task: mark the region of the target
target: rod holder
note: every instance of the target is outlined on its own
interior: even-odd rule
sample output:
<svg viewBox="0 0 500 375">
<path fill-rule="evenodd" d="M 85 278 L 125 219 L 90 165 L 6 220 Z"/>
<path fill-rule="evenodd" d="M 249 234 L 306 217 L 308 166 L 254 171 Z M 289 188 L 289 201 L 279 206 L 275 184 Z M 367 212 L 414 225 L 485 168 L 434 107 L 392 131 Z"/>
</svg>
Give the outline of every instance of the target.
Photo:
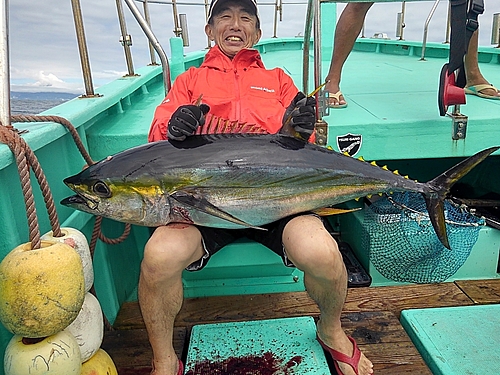
<svg viewBox="0 0 500 375">
<path fill-rule="evenodd" d="M 405 26 L 404 21 L 404 16 L 402 12 L 399 12 L 397 15 L 396 33 L 396 37 L 400 39 L 401 40 L 403 40 L 403 30 Z"/>
<path fill-rule="evenodd" d="M 189 45 L 189 38 L 187 20 L 187 15 L 185 14 L 179 14 L 179 19 L 181 31 L 181 36 L 183 41 L 183 45 L 184 47 L 188 47 Z"/>
<path fill-rule="evenodd" d="M 500 49 L 500 13 L 494 13 L 493 16 L 492 29 L 491 44 L 496 44 Z"/>
</svg>

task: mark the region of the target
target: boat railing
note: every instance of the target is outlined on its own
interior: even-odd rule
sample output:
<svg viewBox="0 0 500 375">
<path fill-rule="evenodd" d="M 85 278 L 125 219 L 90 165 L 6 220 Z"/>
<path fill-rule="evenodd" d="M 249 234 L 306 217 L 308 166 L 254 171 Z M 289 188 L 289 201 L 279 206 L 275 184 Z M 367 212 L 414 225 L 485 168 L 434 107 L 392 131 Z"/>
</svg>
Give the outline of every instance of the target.
<svg viewBox="0 0 500 375">
<path fill-rule="evenodd" d="M 170 71 L 166 54 L 152 30 L 149 12 L 149 3 L 171 5 L 174 22 L 174 35 L 183 39 L 184 46 L 189 46 L 189 37 L 187 33 L 187 16 L 178 12 L 178 5 L 189 6 L 203 6 L 207 15 L 210 0 L 179 1 L 175 0 L 124 0 L 148 39 L 151 59 L 151 65 L 156 65 L 156 55 L 160 59 L 163 70 L 165 93 L 170 89 Z M 337 0 L 296 0 L 292 1 L 272 0 L 268 2 L 259 2 L 259 7 L 261 11 L 267 7 L 273 7 L 273 27 L 272 37 L 277 38 L 278 22 L 282 21 L 285 7 L 308 4 L 305 21 L 304 42 L 304 65 L 303 86 L 307 88 L 309 56 L 309 45 L 311 38 L 311 27 L 313 27 L 313 17 L 317 17 L 314 27 L 313 40 L 320 41 L 319 4 L 326 2 L 337 2 Z M 0 78 L 3 83 L 0 110 L 0 120 L 2 124 L 10 125 L 10 80 L 8 54 L 8 2 L 2 2 L 2 11 L 0 51 L 3 64 L 1 64 Z M 92 76 L 86 43 L 83 18 L 80 6 L 80 0 L 71 0 L 73 11 L 85 91 L 84 97 L 89 98 L 99 96 L 94 91 Z M 131 51 L 132 39 L 127 30 L 124 14 L 120 0 L 116 0 L 121 35 L 119 40 L 123 46 L 128 70 L 128 76 L 135 76 Z M 403 1 L 401 11 L 397 16 L 396 36 L 402 41 L 405 26 L 406 1 Z M 492 44 L 500 44 L 500 14 L 495 14 L 492 26 Z M 422 54 L 424 60 L 429 24 L 433 14 L 440 0 L 436 0 L 424 25 L 424 33 Z M 315 88 L 319 85 L 321 79 L 319 73 L 315 73 Z M 321 57 L 319 50 L 315 52 L 314 60 L 319 62 Z M 136 2 L 143 3 L 143 13 L 137 8 Z M 449 41 L 449 26 L 446 30 L 445 43 Z M 374 0 L 386 2 L 396 2 L 391 0 Z M 315 71 L 320 72 L 320 66 L 316 66 Z M 207 38 L 207 48 L 211 43 Z M 409 0 L 413 1 L 431 1 L 429 0 Z M 349 2 L 349 0 L 342 0 L 342 2 Z M 317 12 L 313 11 L 317 5 Z"/>
<path fill-rule="evenodd" d="M 174 26 L 173 35 L 182 38 L 184 47 L 189 46 L 189 40 L 186 14 L 179 13 L 178 6 L 203 6 L 207 16 L 210 0 L 190 1 L 164 0 L 124 0 L 139 25 L 148 39 L 151 61 L 151 65 L 158 65 L 156 61 L 156 54 L 158 55 L 163 69 L 165 90 L 167 93 L 171 85 L 167 55 L 152 30 L 149 6 L 151 4 L 171 5 Z M 319 15 L 319 11 L 314 12 L 315 2 L 318 6 L 323 2 L 338 2 L 334 0 L 303 1 L 299 0 L 292 1 L 275 0 L 267 2 L 259 2 L 259 8 L 260 12 L 267 7 L 273 7 L 273 13 L 272 38 L 278 38 L 278 23 L 282 21 L 285 6 L 302 5 L 308 5 L 305 22 L 304 43 L 308 49 L 311 36 L 312 18 L 314 14 Z M 86 92 L 85 97 L 95 97 L 93 88 L 88 55 L 85 43 L 85 37 L 81 15 L 80 0 L 72 0 L 76 28 Z M 120 41 L 123 46 L 128 70 L 128 76 L 134 76 L 134 71 L 131 52 L 132 39 L 127 30 L 124 14 L 120 0 L 116 0 L 120 31 Z M 404 22 L 406 9 L 404 0 L 401 11 L 397 16 L 396 36 L 402 40 L 405 26 Z M 314 40 L 319 40 L 320 32 L 319 17 L 314 24 Z M 434 7 L 424 27 L 424 45 L 427 32 L 428 24 L 435 9 Z M 319 52 L 315 52 L 314 60 L 318 61 L 321 57 Z M 136 3 L 143 3 L 143 12 L 139 10 Z M 304 63 L 308 64 L 305 58 L 308 54 L 305 47 L 304 58 Z M 304 87 L 307 83 L 307 74 L 304 73 Z M 211 45 L 207 37 L 207 49 Z M 440 0 L 436 0 L 436 7 Z M 304 65 L 304 72 L 308 69 Z M 430 0 L 417 0 L 421 2 Z M 321 78 L 317 78 L 318 83 Z"/>
<path fill-rule="evenodd" d="M 2 87 L 0 94 L 0 126 L 8 126 L 11 124 L 10 119 L 11 114 L 10 107 L 10 65 L 9 61 L 8 18 L 8 1 L 2 1 L 0 5 L 0 76 L 0 80 Z"/>
<path fill-rule="evenodd" d="M 422 47 L 421 60 L 425 60 L 425 53 L 427 40 L 428 32 L 428 28 L 431 20 L 440 2 L 440 0 L 435 0 L 435 1 L 427 18 L 424 25 L 424 29 Z M 447 35 L 447 39 L 449 35 L 448 33 L 450 18 L 450 10 L 448 7 L 448 16 L 447 21 L 448 19 Z"/>
</svg>

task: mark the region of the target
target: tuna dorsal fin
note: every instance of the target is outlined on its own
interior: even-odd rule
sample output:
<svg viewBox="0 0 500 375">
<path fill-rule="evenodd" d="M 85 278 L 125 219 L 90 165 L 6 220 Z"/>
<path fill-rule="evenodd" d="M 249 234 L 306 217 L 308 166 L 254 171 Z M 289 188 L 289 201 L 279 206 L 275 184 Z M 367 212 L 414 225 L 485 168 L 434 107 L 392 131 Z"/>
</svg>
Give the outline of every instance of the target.
<svg viewBox="0 0 500 375">
<path fill-rule="evenodd" d="M 249 228 L 257 229 L 262 230 L 267 230 L 263 228 L 249 224 L 220 209 L 201 196 L 197 196 L 194 194 L 184 191 L 176 191 L 169 196 L 181 204 L 189 206 L 195 209 L 218 218 L 243 226 Z"/>
</svg>

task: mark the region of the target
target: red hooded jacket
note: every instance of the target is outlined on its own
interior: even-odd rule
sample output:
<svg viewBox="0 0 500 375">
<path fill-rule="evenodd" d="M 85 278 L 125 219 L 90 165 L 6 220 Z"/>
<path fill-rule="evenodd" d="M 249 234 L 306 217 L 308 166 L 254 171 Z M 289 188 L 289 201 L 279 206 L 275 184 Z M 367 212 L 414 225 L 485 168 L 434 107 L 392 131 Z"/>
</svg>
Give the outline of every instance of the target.
<svg viewBox="0 0 500 375">
<path fill-rule="evenodd" d="M 277 133 L 282 125 L 282 120 L 285 110 L 299 91 L 289 76 L 282 69 L 278 68 L 269 70 L 264 67 L 260 54 L 255 49 L 243 49 L 231 60 L 220 51 L 219 47 L 215 46 L 209 50 L 202 65 L 198 68 L 192 67 L 177 77 L 170 91 L 161 104 L 157 107 L 149 133 L 148 142 L 167 139 L 167 128 L 171 115 L 180 105 L 195 104 L 201 94 L 202 102 L 210 106 L 209 115 L 216 116 L 220 118 L 241 123 L 254 124 L 266 130 L 270 133 Z"/>
</svg>

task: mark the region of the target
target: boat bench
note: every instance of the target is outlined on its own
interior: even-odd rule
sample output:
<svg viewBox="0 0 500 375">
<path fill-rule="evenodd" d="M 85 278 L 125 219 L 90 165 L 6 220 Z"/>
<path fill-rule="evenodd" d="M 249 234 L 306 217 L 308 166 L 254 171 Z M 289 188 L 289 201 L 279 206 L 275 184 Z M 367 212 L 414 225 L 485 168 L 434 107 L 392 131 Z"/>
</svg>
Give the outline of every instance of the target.
<svg viewBox="0 0 500 375">
<path fill-rule="evenodd" d="M 304 290 L 303 279 L 303 273 L 294 267 L 286 267 L 279 256 L 263 245 L 248 239 L 240 239 L 226 246 L 214 255 L 202 270 L 194 272 L 183 271 L 184 297 L 200 297 L 221 295 L 290 292 Z"/>
</svg>

